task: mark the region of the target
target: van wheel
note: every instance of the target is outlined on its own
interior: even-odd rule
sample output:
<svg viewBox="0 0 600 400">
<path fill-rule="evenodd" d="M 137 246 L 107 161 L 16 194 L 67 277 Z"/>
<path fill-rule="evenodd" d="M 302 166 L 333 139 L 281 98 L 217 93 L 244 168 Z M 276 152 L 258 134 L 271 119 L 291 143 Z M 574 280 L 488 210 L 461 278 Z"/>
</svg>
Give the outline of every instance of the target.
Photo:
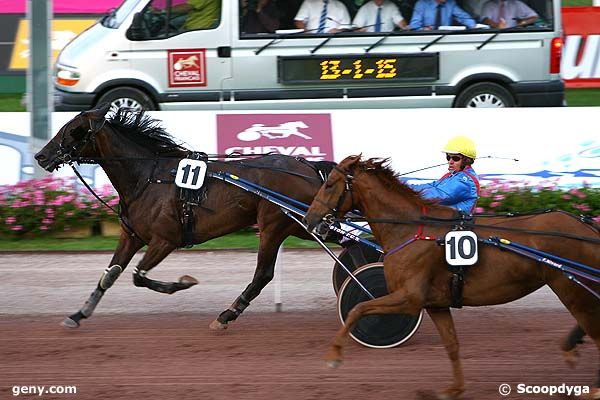
<svg viewBox="0 0 600 400">
<path fill-rule="evenodd" d="M 146 111 L 156 110 L 156 107 L 152 99 L 144 92 L 138 89 L 130 87 L 122 87 L 118 88 L 113 88 L 102 95 L 98 100 L 96 104 L 99 105 L 105 103 L 110 103 L 111 107 L 109 113 L 114 114 L 121 108 L 128 108 L 135 111 L 148 110 Z"/>
<path fill-rule="evenodd" d="M 493 83 L 478 83 L 469 87 L 460 93 L 455 102 L 455 107 L 464 108 L 488 108 L 511 107 L 515 107 L 515 102 L 513 97 L 509 91 L 500 85 Z"/>
</svg>

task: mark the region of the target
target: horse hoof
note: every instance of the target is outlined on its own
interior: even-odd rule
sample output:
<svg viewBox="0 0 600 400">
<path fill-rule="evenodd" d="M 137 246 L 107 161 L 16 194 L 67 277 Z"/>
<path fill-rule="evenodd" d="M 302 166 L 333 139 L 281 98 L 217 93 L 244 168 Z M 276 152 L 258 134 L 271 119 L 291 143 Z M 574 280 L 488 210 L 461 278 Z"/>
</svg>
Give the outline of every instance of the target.
<svg viewBox="0 0 600 400">
<path fill-rule="evenodd" d="M 212 330 L 223 330 L 227 329 L 228 325 L 222 323 L 217 320 L 214 320 L 214 321 L 210 323 L 209 328 Z"/>
<path fill-rule="evenodd" d="M 331 360 L 327 361 L 327 366 L 330 368 L 335 369 L 339 367 L 342 363 L 342 360 Z"/>
<path fill-rule="evenodd" d="M 573 349 L 573 350 L 563 352 L 563 356 L 564 360 L 570 368 L 575 368 L 578 362 L 579 355 L 577 351 L 578 350 Z"/>
<path fill-rule="evenodd" d="M 67 317 L 61 322 L 61 326 L 71 329 L 77 328 L 81 325 L 80 324 L 69 317 Z"/>
<path fill-rule="evenodd" d="M 181 283 L 186 285 L 189 287 L 190 287 L 199 283 L 198 280 L 193 277 L 188 275 L 184 275 L 179 278 L 179 283 Z"/>
</svg>

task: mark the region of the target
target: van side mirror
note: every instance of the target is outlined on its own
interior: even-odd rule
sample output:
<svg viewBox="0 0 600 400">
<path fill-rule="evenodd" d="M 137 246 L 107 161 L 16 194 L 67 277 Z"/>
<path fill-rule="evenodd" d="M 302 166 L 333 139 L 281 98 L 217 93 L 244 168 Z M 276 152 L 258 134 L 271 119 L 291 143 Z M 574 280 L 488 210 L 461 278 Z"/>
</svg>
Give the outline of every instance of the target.
<svg viewBox="0 0 600 400">
<path fill-rule="evenodd" d="M 139 12 L 134 15 L 131 26 L 127 29 L 126 34 L 127 39 L 134 41 L 138 41 L 143 40 L 147 37 L 145 30 L 145 23 L 142 12 Z"/>
</svg>

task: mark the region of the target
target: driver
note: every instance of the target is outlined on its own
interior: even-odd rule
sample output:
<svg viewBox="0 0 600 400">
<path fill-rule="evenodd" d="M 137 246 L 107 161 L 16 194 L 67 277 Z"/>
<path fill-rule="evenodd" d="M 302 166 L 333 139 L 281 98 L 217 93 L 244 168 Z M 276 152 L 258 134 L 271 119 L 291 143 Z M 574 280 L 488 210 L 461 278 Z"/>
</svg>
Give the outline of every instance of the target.
<svg viewBox="0 0 600 400">
<path fill-rule="evenodd" d="M 450 139 L 442 151 L 446 154 L 446 158 L 448 162 L 448 172 L 438 180 L 432 183 L 411 186 L 414 190 L 418 191 L 423 198 L 428 199 L 436 199 L 441 204 L 455 208 L 460 211 L 468 214 L 473 213 L 478 199 L 480 190 L 478 177 L 472 167 L 476 156 L 476 147 L 474 142 L 469 138 L 465 136 L 457 136 Z"/>
<path fill-rule="evenodd" d="M 448 166 L 448 172 L 438 180 L 432 183 L 409 186 L 426 199 L 438 200 L 440 204 L 452 207 L 466 214 L 472 214 L 475 209 L 480 190 L 478 177 L 472 167 L 476 156 L 476 150 L 475 143 L 469 138 L 465 136 L 457 136 L 450 139 L 442 150 L 446 155 Z M 352 234 L 359 236 L 365 232 L 342 223 L 342 229 Z M 344 236 L 340 241 L 341 246 L 350 247 L 355 243 Z M 365 222 L 356 224 L 370 230 L 369 225 Z"/>
</svg>

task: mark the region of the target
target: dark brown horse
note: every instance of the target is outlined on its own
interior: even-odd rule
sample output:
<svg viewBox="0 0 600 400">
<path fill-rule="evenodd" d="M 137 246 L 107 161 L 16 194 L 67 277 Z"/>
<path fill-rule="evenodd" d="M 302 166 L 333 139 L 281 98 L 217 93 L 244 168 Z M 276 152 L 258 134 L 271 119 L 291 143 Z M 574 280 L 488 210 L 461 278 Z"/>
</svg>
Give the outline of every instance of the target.
<svg viewBox="0 0 600 400">
<path fill-rule="evenodd" d="M 389 295 L 360 303 L 354 307 L 335 337 L 326 358 L 332 367 L 341 363 L 343 347 L 349 332 L 362 316 L 374 314 L 406 314 L 417 315 L 424 307 L 436 326 L 445 346 L 453 368 L 453 383 L 439 398 L 458 399 L 465 389 L 458 342 L 450 309 L 452 302 L 450 280 L 452 276 L 445 261 L 445 250 L 433 240 L 411 240 L 415 238 L 442 237 L 452 228 L 438 222 L 445 221 L 457 221 L 455 210 L 423 199 L 414 191 L 400 182 L 392 171 L 384 165 L 385 160 L 360 161 L 360 156 L 350 156 L 341 162 L 330 175 L 315 198 L 304 219 L 310 230 L 318 227 L 324 217 L 333 213 L 343 213 L 352 208 L 357 208 L 370 223 L 374 235 L 385 251 L 384 269 Z M 482 244 L 479 249 L 479 261 L 467 270 L 464 283 L 463 304 L 467 306 L 482 306 L 506 303 L 520 298 L 546 285 L 550 287 L 600 349 L 600 302 L 594 295 L 571 281 L 561 272 L 519 255 Z M 600 266 L 600 235 L 597 228 L 561 211 L 542 214 L 510 217 L 477 218 L 472 224 L 474 232 L 481 238 L 502 234 L 512 241 L 560 256 L 590 266 Z M 559 235 L 532 234 L 531 231 L 553 231 Z M 596 294 L 600 289 L 599 284 L 589 283 Z M 392 251 L 404 243 L 412 243 L 398 251 Z M 572 335 L 576 340 L 583 334 L 574 330 Z M 578 240 L 573 236 L 585 236 L 590 240 Z M 508 232 L 499 230 L 503 228 L 515 229 Z"/>
<path fill-rule="evenodd" d="M 189 243 L 201 243 L 258 223 L 260 238 L 256 270 L 252 281 L 228 309 L 222 312 L 209 326 L 214 329 L 225 329 L 230 321 L 235 320 L 272 279 L 278 247 L 291 234 L 305 239 L 311 238 L 302 227 L 283 214 L 279 207 L 258 196 L 220 180 L 208 178 L 199 205 L 186 208 L 173 181 L 172 171 L 176 169 L 180 160 L 189 156 L 191 152 L 175 142 L 155 121 L 144 115 L 121 110 L 113 118 L 105 119 L 109 106 L 99 109 L 81 113 L 63 126 L 58 133 L 35 157 L 41 166 L 51 172 L 62 164 L 79 159 L 95 161 L 103 168 L 120 197 L 122 231 L 115 253 L 98 285 L 82 308 L 62 323 L 69 327 L 78 327 L 80 319 L 89 317 L 105 292 L 123 271 L 137 251 L 147 244 L 147 251 L 133 272 L 134 285 L 169 294 L 194 286 L 198 282 L 187 274 L 177 282 L 162 282 L 150 279 L 146 274 L 175 249 Z M 309 204 L 323 181 L 314 164 L 303 159 L 279 155 L 269 155 L 252 159 L 226 162 L 208 161 L 208 171 L 221 171 L 231 173 L 299 201 Z M 182 222 L 192 211 L 193 215 L 188 224 Z M 333 163 L 320 162 L 320 166 L 332 167 Z"/>
</svg>

